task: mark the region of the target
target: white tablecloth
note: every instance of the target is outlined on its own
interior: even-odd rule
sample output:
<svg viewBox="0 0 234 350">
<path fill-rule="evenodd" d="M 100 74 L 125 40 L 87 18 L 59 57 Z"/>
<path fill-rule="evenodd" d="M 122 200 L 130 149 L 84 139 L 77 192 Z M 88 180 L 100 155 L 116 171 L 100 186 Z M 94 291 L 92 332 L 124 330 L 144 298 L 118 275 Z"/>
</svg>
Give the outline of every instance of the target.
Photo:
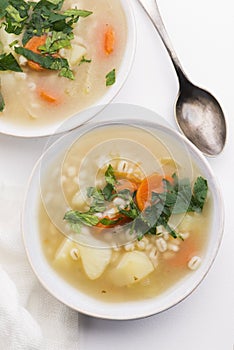
<svg viewBox="0 0 234 350">
<path fill-rule="evenodd" d="M 23 202 L 24 192 L 24 187 L 20 186 L 11 186 L 2 184 L 0 188 L 1 197 L 0 200 L 0 283 L 0 350 L 29 350 L 33 349 L 50 350 L 78 349 L 78 313 L 69 309 L 52 297 L 39 283 L 31 269 L 25 255 L 20 228 L 20 217 Z"/>
</svg>

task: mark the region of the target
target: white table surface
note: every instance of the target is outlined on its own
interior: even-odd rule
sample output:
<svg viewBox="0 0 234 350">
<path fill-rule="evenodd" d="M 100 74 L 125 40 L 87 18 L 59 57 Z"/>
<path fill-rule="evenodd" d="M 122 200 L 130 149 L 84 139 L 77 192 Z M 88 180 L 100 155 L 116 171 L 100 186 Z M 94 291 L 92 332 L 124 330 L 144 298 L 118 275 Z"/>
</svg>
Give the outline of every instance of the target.
<svg viewBox="0 0 234 350">
<path fill-rule="evenodd" d="M 234 338 L 234 227 L 233 214 L 234 188 L 233 184 L 234 170 L 234 9 L 233 0 L 199 0 L 195 1 L 181 0 L 158 0 L 158 4 L 171 38 L 185 70 L 193 82 L 205 87 L 213 93 L 221 103 L 227 119 L 229 128 L 229 138 L 224 152 L 218 157 L 209 161 L 220 183 L 225 203 L 226 219 L 223 241 L 217 257 L 207 277 L 191 296 L 175 307 L 163 313 L 143 320 L 124 322 L 120 322 L 99 320 L 84 316 L 80 316 L 80 350 L 112 350 L 134 348 L 134 350 L 148 349 L 171 350 L 233 350 Z M 156 111 L 174 125 L 173 108 L 178 88 L 178 83 L 172 65 L 162 44 L 152 25 L 135 0 L 127 0 L 132 2 L 136 18 L 138 39 L 135 62 L 128 80 L 115 101 L 142 105 Z M 42 151 L 46 139 L 37 140 L 17 139 L 0 134 L 0 185 L 7 184 L 26 186 L 32 168 Z"/>
</svg>

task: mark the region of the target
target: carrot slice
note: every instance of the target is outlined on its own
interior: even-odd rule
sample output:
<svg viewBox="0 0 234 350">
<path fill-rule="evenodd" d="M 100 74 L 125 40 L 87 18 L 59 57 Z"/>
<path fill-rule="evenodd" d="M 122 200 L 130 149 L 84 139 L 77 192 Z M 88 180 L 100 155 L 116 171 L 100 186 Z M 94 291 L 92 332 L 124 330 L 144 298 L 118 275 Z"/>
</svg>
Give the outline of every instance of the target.
<svg viewBox="0 0 234 350">
<path fill-rule="evenodd" d="M 150 202 L 152 197 L 152 192 L 156 192 L 159 193 L 163 192 L 164 188 L 163 179 L 165 179 L 169 181 L 169 182 L 173 182 L 173 180 L 171 176 L 161 176 L 163 175 L 157 173 L 153 173 L 153 174 L 145 178 L 141 183 L 137 191 L 136 196 L 136 200 L 138 207 L 141 211 L 145 209 L 146 206 L 151 203 Z"/>
<path fill-rule="evenodd" d="M 40 52 L 38 49 L 38 47 L 45 44 L 47 37 L 46 35 L 41 35 L 43 36 L 35 36 L 33 37 L 26 43 L 25 48 L 34 52 L 35 53 L 40 54 Z M 41 65 L 33 61 L 29 60 L 28 62 L 28 66 L 33 69 L 37 71 L 43 71 L 44 69 Z"/>
<path fill-rule="evenodd" d="M 115 46 L 115 33 L 114 29 L 110 26 L 109 25 L 105 33 L 104 42 L 104 49 L 106 54 L 109 55 L 112 53 L 113 53 Z"/>
<path fill-rule="evenodd" d="M 38 90 L 38 93 L 41 98 L 45 101 L 51 103 L 57 103 L 59 102 L 59 98 L 51 93 L 44 90 Z"/>
</svg>

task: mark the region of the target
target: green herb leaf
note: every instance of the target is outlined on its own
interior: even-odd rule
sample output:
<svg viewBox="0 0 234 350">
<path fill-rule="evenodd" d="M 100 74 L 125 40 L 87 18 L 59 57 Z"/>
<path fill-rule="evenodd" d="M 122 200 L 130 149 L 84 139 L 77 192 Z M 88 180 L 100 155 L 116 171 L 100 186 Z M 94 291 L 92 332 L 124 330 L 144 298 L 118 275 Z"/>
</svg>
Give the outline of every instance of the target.
<svg viewBox="0 0 234 350">
<path fill-rule="evenodd" d="M 69 67 L 63 67 L 60 71 L 59 76 L 67 78 L 71 80 L 74 80 L 75 79 L 74 75 L 72 71 Z"/>
<path fill-rule="evenodd" d="M 133 233 L 134 232 L 134 230 L 137 235 L 137 239 L 140 240 L 143 238 L 146 233 L 150 233 L 151 229 L 152 230 L 142 218 L 142 217 L 138 216 L 133 222 L 132 226 L 132 230 L 129 231 Z"/>
<path fill-rule="evenodd" d="M 17 44 L 18 44 L 19 41 L 17 40 L 15 40 L 9 44 L 10 49 L 11 48 Z"/>
<path fill-rule="evenodd" d="M 19 11 L 14 7 L 10 4 L 9 4 L 6 9 L 5 8 L 6 13 L 10 15 L 12 19 L 12 25 L 16 25 L 16 26 L 20 24 L 21 22 L 26 21 L 24 20 L 28 17 L 23 17 L 23 18 L 21 17 Z"/>
<path fill-rule="evenodd" d="M 111 193 L 109 198 L 108 201 L 111 201 L 117 197 L 123 199 L 127 201 L 127 200 L 131 201 L 134 197 L 134 193 L 132 193 L 129 189 L 125 189 L 114 193 L 113 192 Z"/>
<path fill-rule="evenodd" d="M 104 218 L 102 219 L 98 222 L 105 226 L 108 226 L 115 225 L 121 221 L 122 219 L 123 221 L 123 218 L 119 218 L 115 220 L 113 220 L 106 218 Z"/>
<path fill-rule="evenodd" d="M 53 54 L 55 53 L 62 48 L 69 47 L 71 47 L 71 41 L 74 37 L 73 33 L 67 34 L 62 33 L 64 32 L 57 32 L 53 31 L 51 35 L 48 35 L 46 41 L 44 45 L 38 47 L 39 50 L 44 54 Z"/>
<path fill-rule="evenodd" d="M 85 18 L 86 17 L 90 16 L 93 12 L 85 10 L 73 9 L 70 9 L 66 10 L 63 14 L 64 16 L 73 18 L 74 19 L 81 17 Z"/>
<path fill-rule="evenodd" d="M 82 58 L 79 64 L 79 66 L 84 63 L 90 63 L 93 61 L 90 59 L 86 59 L 83 55 Z"/>
<path fill-rule="evenodd" d="M 181 238 L 180 234 L 179 234 L 173 229 L 172 229 L 166 221 L 162 221 L 161 223 L 165 228 L 170 235 L 174 238 L 176 239 L 177 238 Z"/>
<path fill-rule="evenodd" d="M 167 194 L 167 203 L 166 201 L 167 206 L 173 207 L 174 206 L 173 210 L 173 214 L 180 214 L 189 211 L 191 201 L 192 197 L 192 190 L 189 181 L 187 181 L 189 182 L 182 185 L 180 183 L 179 188 Z M 175 203 L 173 204 L 172 202 L 174 199 Z"/>
<path fill-rule="evenodd" d="M 201 177 L 198 177 L 194 185 L 193 190 L 193 196 L 192 203 L 194 209 L 195 204 L 200 210 L 201 211 L 203 209 L 205 201 L 207 196 L 208 188 L 207 180 L 206 180 L 200 176 Z"/>
<path fill-rule="evenodd" d="M 113 70 L 109 72 L 106 76 L 106 86 L 110 86 L 114 84 L 116 81 L 116 71 L 114 68 Z"/>
<path fill-rule="evenodd" d="M 66 59 L 58 57 L 55 57 L 47 55 L 45 56 L 35 53 L 32 51 L 22 47 L 15 47 L 15 52 L 18 54 L 22 55 L 29 60 L 31 60 L 41 65 L 42 67 L 47 69 L 60 71 L 60 75 L 70 79 L 74 79 L 74 76 L 72 72 L 69 67 L 68 61 Z"/>
<path fill-rule="evenodd" d="M 146 208 L 144 212 L 142 212 L 141 216 L 144 221 L 149 227 L 150 228 L 156 227 L 157 226 L 157 222 L 160 217 L 162 213 L 162 212 L 157 205 L 153 205 Z"/>
<path fill-rule="evenodd" d="M 47 0 L 47 3 L 51 3 L 51 4 L 55 5 L 55 9 L 61 9 L 62 6 L 64 2 L 64 0 Z"/>
<path fill-rule="evenodd" d="M 3 1 L 3 5 L 1 0 L 1 4 L 0 17 L 4 17 L 5 15 L 5 30 L 9 33 L 13 33 L 17 35 L 21 34 L 22 31 L 25 25 L 28 18 L 28 13 L 30 6 L 26 1 L 22 0 L 10 0 L 8 1 Z"/>
<path fill-rule="evenodd" d="M 180 214 L 194 211 L 201 212 L 203 208 L 206 199 L 208 187 L 207 185 L 207 181 L 201 177 L 198 177 L 194 185 L 193 192 L 189 180 L 185 179 L 178 181 L 178 179 L 175 175 L 173 184 L 165 183 L 165 188 L 163 193 L 152 193 L 152 206 L 147 207 L 145 211 L 141 213 L 137 219 L 137 226 L 135 223 L 134 225 L 136 232 L 142 237 L 145 233 L 157 234 L 157 226 L 163 225 L 169 234 L 174 238 L 180 237 L 180 234 L 169 226 L 168 222 L 172 214 Z M 140 231 L 144 229 L 146 231 Z"/>
<path fill-rule="evenodd" d="M 65 34 L 71 34 L 73 31 L 73 24 L 77 22 L 80 17 L 87 17 L 93 13 L 85 10 L 71 9 L 67 10 L 63 12 L 57 12 L 57 10 L 61 10 L 62 4 L 63 6 L 63 1 L 51 0 L 50 1 L 44 0 L 40 0 L 36 5 L 32 5 L 32 13 L 30 19 L 26 25 L 26 29 L 24 33 L 22 41 L 24 46 L 30 38 L 36 35 L 40 36 L 46 33 L 55 31 L 56 32 L 62 32 Z"/>
<path fill-rule="evenodd" d="M 103 194 L 101 190 L 94 187 L 89 187 L 87 190 L 87 194 L 88 198 L 92 198 L 92 201 L 89 212 L 93 213 L 95 212 L 99 212 L 101 213 L 105 211 L 106 210 L 105 199 Z"/>
<path fill-rule="evenodd" d="M 88 198 L 92 198 L 100 201 L 104 201 L 104 198 L 101 190 L 96 188 L 97 187 L 90 187 L 88 188 L 87 189 L 87 194 Z"/>
<path fill-rule="evenodd" d="M 1 0 L 0 13 L 0 19 L 4 17 L 6 13 L 6 9 L 9 4 L 9 1 L 7 0 Z"/>
<path fill-rule="evenodd" d="M 88 213 L 83 213 L 76 211 L 70 210 L 72 211 L 69 211 L 65 214 L 64 219 L 65 220 L 70 224 L 71 224 L 74 230 L 75 225 L 77 225 L 76 231 L 77 229 L 79 232 L 79 229 L 80 225 L 93 226 L 97 225 L 99 221 L 98 217 L 92 214 Z"/>
<path fill-rule="evenodd" d="M 113 167 L 110 165 L 109 165 L 105 173 L 105 179 L 107 184 L 102 191 L 103 194 L 106 201 L 111 201 L 112 199 L 113 192 L 115 191 L 115 184 L 117 183 L 116 176 L 115 178 Z"/>
<path fill-rule="evenodd" d="M 13 56 L 11 52 L 10 54 L 4 54 L 0 55 L 0 71 L 6 71 L 8 70 L 18 72 L 22 72 L 22 70 L 14 56 Z"/>
<path fill-rule="evenodd" d="M 109 164 L 109 165 L 105 173 L 105 179 L 107 184 L 109 184 L 113 186 L 115 186 L 115 185 L 117 182 L 114 172 L 114 171 L 113 167 Z"/>
<path fill-rule="evenodd" d="M 125 200 L 128 200 L 133 198 L 134 197 L 134 193 L 133 193 L 128 189 L 125 189 L 118 191 L 117 196 Z"/>
<path fill-rule="evenodd" d="M 196 180 L 192 190 L 189 179 L 183 179 L 179 181 L 175 173 L 173 176 L 173 182 L 169 182 L 165 180 L 164 187 L 164 192 L 160 193 L 152 192 L 152 199 L 151 204 L 142 213 L 137 206 L 135 199 L 136 192 L 132 193 L 127 189 L 117 192 L 115 186 L 117 182 L 113 168 L 110 164 L 105 173 L 106 185 L 102 190 L 94 187 L 87 188 L 87 196 L 92 199 L 89 212 L 85 213 L 75 212 L 76 216 L 76 220 L 70 218 L 71 224 L 78 233 L 77 225 L 81 225 L 83 219 L 83 224 L 95 226 L 98 222 L 98 218 L 92 214 L 106 211 L 106 201 L 112 202 L 117 197 L 122 198 L 127 201 L 125 209 L 118 208 L 118 214 L 124 215 L 120 219 L 114 220 L 108 218 L 104 218 L 99 221 L 102 225 L 109 226 L 114 225 L 125 218 L 133 220 L 130 229 L 130 233 L 136 232 L 138 240 L 142 239 L 145 234 L 150 234 L 154 235 L 161 234 L 158 230 L 158 226 L 162 225 L 173 238 L 183 238 L 169 225 L 170 215 L 185 213 L 194 211 L 201 212 L 203 208 L 207 195 L 208 188 L 206 180 L 199 176 Z M 71 211 L 70 213 L 75 213 Z"/>
<path fill-rule="evenodd" d="M 119 212 L 127 217 L 131 218 L 133 220 L 137 218 L 138 216 L 139 218 L 140 212 L 137 206 L 134 201 L 135 200 L 131 200 L 127 208 L 123 209 L 119 209 Z"/>
<path fill-rule="evenodd" d="M 62 6 L 63 6 L 64 0 L 41 0 L 37 2 L 36 2 L 34 6 L 33 5 L 34 11 L 40 9 L 45 9 L 45 8 L 51 11 L 51 12 L 55 10 L 61 10 Z"/>
<path fill-rule="evenodd" d="M 113 191 L 114 187 L 110 184 L 108 184 L 103 188 L 102 192 L 106 201 L 111 201 L 113 197 Z"/>
</svg>

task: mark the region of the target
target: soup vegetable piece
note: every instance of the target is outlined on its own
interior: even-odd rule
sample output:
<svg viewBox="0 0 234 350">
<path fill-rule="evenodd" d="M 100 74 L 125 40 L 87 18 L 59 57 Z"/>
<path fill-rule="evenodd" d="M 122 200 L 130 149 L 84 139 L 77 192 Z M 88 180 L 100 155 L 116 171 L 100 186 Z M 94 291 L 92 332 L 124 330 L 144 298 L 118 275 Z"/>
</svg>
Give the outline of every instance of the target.
<svg viewBox="0 0 234 350">
<path fill-rule="evenodd" d="M 97 2 L 92 0 L 80 1 L 64 0 L 41 0 L 34 2 L 22 0 L 0 0 L 0 117 L 9 118 L 7 120 L 22 123 L 33 122 L 37 125 L 52 123 L 54 118 L 63 119 L 72 115 L 92 104 L 106 92 L 109 86 L 115 84 L 116 79 L 126 43 L 126 20 L 119 0 L 111 0 L 111 6 L 108 0 L 101 0 Z"/>
</svg>

